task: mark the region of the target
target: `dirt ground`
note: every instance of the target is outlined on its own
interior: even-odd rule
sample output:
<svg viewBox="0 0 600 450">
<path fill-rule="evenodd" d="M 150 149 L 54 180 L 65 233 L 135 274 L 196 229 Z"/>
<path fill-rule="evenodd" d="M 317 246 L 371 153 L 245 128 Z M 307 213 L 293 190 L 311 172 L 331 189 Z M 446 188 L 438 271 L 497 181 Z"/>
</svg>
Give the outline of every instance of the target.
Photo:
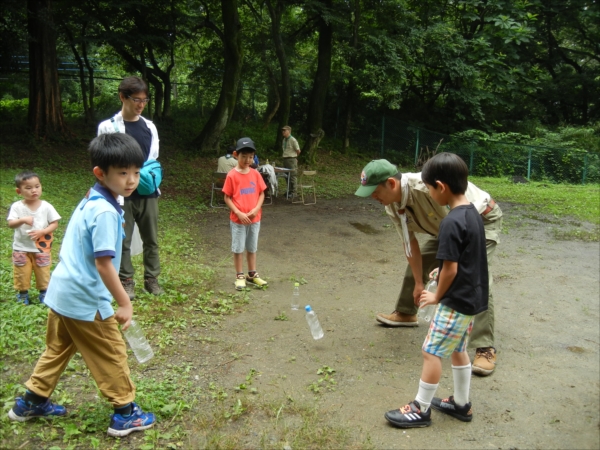
<svg viewBox="0 0 600 450">
<path fill-rule="evenodd" d="M 311 401 L 315 396 L 328 422 L 353 429 L 359 442 L 369 442 L 376 448 L 600 448 L 600 384 L 599 243 L 554 240 L 549 223 L 527 218 L 516 205 L 502 204 L 506 228 L 491 268 L 495 281 L 497 369 L 491 377 L 472 377 L 471 392 L 474 414 L 473 423 L 466 424 L 433 411 L 433 425 L 429 428 L 403 431 L 387 425 L 383 413 L 415 398 L 421 367 L 420 349 L 428 327 L 403 329 L 380 326 L 374 319 L 376 312 L 392 312 L 406 265 L 399 238 L 378 202 L 353 197 L 335 201 L 321 201 L 309 207 L 279 199 L 263 209 L 258 255 L 259 273 L 270 282 L 268 290 L 252 290 L 250 303 L 242 313 L 228 318 L 224 324 L 230 350 L 241 357 L 223 366 L 223 385 L 239 384 L 252 367 L 261 373 L 252 384 L 265 399 L 289 397 Z M 233 292 L 233 270 L 227 209 L 219 209 L 203 215 L 202 234 L 210 260 L 219 262 L 220 290 Z M 289 310 L 293 276 L 307 280 L 301 287 L 301 305 L 310 304 L 319 316 L 326 335 L 320 342 L 312 339 L 302 312 Z M 313 393 L 307 388 L 318 380 L 317 370 L 325 365 L 335 370 L 336 386 L 323 381 L 320 393 Z M 446 360 L 437 396 L 451 396 L 453 389 L 450 362 Z M 274 320 L 283 312 L 290 320 Z"/>
</svg>

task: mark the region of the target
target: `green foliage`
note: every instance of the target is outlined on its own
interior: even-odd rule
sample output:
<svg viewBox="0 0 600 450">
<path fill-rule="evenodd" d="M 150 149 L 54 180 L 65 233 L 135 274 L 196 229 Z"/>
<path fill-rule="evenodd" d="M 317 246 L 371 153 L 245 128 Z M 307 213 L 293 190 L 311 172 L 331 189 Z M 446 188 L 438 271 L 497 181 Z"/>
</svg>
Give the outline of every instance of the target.
<svg viewBox="0 0 600 450">
<path fill-rule="evenodd" d="M 585 182 L 595 183 L 600 181 L 600 134 L 593 128 L 562 127 L 554 131 L 538 128 L 534 137 L 518 133 L 487 133 L 477 130 L 470 130 L 453 135 L 449 142 L 442 145 L 439 149 L 457 153 L 470 164 L 471 173 L 480 176 L 528 176 L 532 180 L 546 180 L 554 182 L 580 183 Z"/>
<path fill-rule="evenodd" d="M 514 183 L 510 179 L 502 178 L 470 177 L 471 181 L 479 187 L 492 194 L 494 198 L 500 202 L 516 203 L 532 211 L 558 218 L 574 218 L 600 226 L 600 185 L 579 185 L 551 184 L 540 182 L 532 182 L 524 184 Z"/>
</svg>

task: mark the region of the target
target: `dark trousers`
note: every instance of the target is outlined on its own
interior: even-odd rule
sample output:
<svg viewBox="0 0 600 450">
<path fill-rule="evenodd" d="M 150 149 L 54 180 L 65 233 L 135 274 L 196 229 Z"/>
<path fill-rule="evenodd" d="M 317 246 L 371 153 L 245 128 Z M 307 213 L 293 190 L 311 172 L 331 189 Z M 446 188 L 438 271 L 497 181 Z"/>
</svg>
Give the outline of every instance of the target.
<svg viewBox="0 0 600 450">
<path fill-rule="evenodd" d="M 134 198 L 132 199 L 125 199 L 125 205 L 123 206 L 125 222 L 125 232 L 126 236 L 123 242 L 122 256 L 119 276 L 121 279 L 132 278 L 135 271 L 131 261 L 131 255 L 130 250 L 133 232 L 135 223 L 137 223 L 143 243 L 143 252 L 144 278 L 157 278 L 160 273 L 159 246 L 158 245 L 158 198 Z"/>
</svg>

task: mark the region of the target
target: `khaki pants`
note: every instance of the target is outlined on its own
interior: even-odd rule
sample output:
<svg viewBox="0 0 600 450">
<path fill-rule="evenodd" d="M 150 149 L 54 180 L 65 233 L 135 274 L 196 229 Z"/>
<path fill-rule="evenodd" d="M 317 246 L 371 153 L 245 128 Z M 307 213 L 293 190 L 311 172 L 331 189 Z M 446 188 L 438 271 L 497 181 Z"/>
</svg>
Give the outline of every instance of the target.
<svg viewBox="0 0 600 450">
<path fill-rule="evenodd" d="M 50 278 L 51 257 L 50 253 L 40 253 L 13 251 L 12 257 L 13 261 L 13 273 L 14 289 L 18 291 L 27 291 L 31 286 L 31 278 L 32 272 L 35 273 L 36 287 L 39 290 L 46 290 L 48 286 Z"/>
<path fill-rule="evenodd" d="M 493 278 L 491 268 L 492 260 L 497 244 L 494 240 L 486 239 L 486 249 L 488 266 L 489 282 L 489 291 L 488 310 L 476 315 L 473 328 L 469 338 L 468 348 L 472 349 L 490 347 L 494 346 L 494 328 L 495 324 L 494 311 L 493 292 L 492 288 L 493 282 Z M 414 302 L 413 293 L 415 282 L 410 266 L 408 264 L 404 277 L 400 293 L 397 301 L 395 310 L 401 313 L 411 315 L 417 314 L 418 309 Z M 438 239 L 431 237 L 420 245 L 422 260 L 424 283 L 428 281 L 429 273 L 434 269 L 439 267 L 439 262 L 436 258 L 438 247 Z M 493 228 L 499 234 L 503 220 L 500 218 L 491 223 L 487 223 L 484 219 L 484 228 L 489 227 Z"/>
<path fill-rule="evenodd" d="M 63 316 L 49 309 L 47 325 L 46 342 L 46 349 L 38 361 L 32 375 L 25 385 L 31 392 L 44 397 L 50 397 L 68 363 L 77 350 L 81 354 L 100 391 L 114 407 L 126 406 L 135 399 L 135 386 L 129 376 L 130 372 L 127 362 L 126 346 L 114 315 L 102 321 L 98 313 L 93 322 L 77 320 Z"/>
<path fill-rule="evenodd" d="M 295 195 L 296 193 L 297 178 L 298 166 L 298 162 L 296 157 L 283 157 L 283 166 L 288 169 L 292 169 L 292 171 L 288 173 L 289 178 L 290 176 L 289 189 L 288 196 Z"/>
</svg>

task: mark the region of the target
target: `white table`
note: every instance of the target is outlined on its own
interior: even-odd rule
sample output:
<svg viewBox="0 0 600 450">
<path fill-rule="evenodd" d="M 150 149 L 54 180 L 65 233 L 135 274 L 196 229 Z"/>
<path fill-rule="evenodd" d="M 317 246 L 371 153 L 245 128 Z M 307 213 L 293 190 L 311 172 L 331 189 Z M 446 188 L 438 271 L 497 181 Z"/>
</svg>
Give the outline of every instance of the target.
<svg viewBox="0 0 600 450">
<path fill-rule="evenodd" d="M 281 167 L 274 167 L 274 171 L 277 178 L 278 178 L 282 177 L 287 179 L 287 193 L 289 194 L 290 192 L 290 181 L 291 179 L 290 172 L 294 171 L 294 169 L 290 169 Z M 285 198 L 289 198 L 289 196 L 288 197 Z"/>
</svg>

